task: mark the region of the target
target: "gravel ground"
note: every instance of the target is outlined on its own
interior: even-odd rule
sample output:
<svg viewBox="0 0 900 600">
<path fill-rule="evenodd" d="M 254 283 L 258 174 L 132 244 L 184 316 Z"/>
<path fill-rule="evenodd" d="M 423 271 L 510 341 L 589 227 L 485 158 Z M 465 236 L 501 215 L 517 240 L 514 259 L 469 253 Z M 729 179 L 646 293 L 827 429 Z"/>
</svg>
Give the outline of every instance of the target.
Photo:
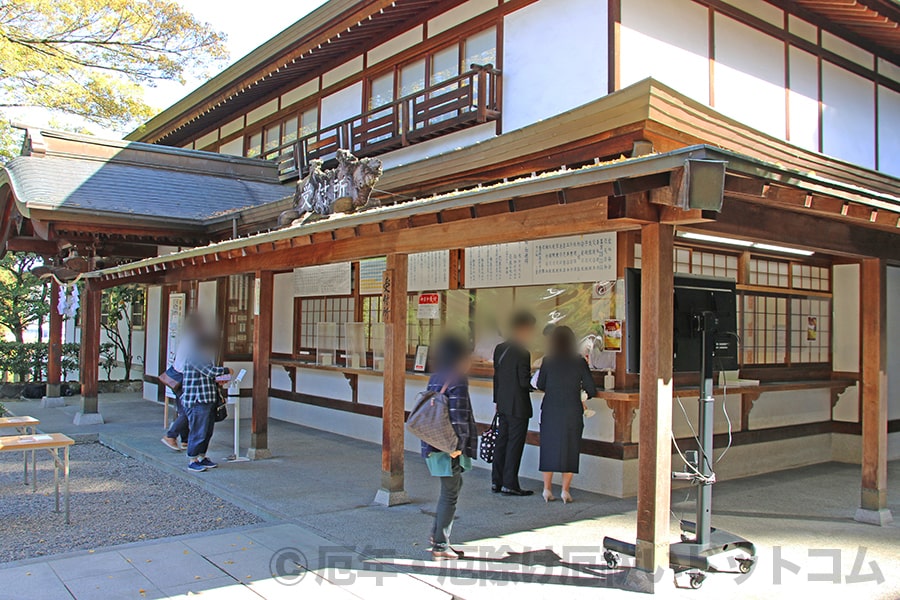
<svg viewBox="0 0 900 600">
<path fill-rule="evenodd" d="M 38 485 L 36 494 L 22 484 L 22 453 L 0 453 L 0 563 L 82 549 L 91 549 L 118 544 L 239 526 L 261 522 L 260 518 L 237 507 L 197 486 L 118 453 L 98 443 L 83 443 L 72 447 L 70 457 L 71 525 L 64 524 L 64 513 L 55 514 L 52 460 L 46 452 L 38 455 Z M 191 507 L 204 507 L 198 514 Z"/>
</svg>

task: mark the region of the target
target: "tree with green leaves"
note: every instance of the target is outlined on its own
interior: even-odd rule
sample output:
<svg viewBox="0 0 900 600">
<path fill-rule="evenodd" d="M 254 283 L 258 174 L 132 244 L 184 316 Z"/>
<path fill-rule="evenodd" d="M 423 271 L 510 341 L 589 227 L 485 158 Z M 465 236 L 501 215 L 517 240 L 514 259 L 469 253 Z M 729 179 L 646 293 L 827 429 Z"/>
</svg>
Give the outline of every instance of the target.
<svg viewBox="0 0 900 600">
<path fill-rule="evenodd" d="M 42 280 L 31 273 L 32 268 L 41 265 L 41 259 L 37 255 L 29 253 L 7 253 L 0 261 L 0 321 L 0 325 L 10 333 L 17 342 L 23 342 L 26 329 L 34 323 L 41 325 L 49 314 L 52 303 L 49 298 L 49 286 L 46 281 Z"/>
<path fill-rule="evenodd" d="M 144 302 L 144 288 L 138 285 L 123 285 L 106 290 L 102 297 L 102 313 L 101 326 L 106 335 L 109 345 L 103 353 L 106 364 L 108 379 L 111 375 L 110 361 L 113 365 L 120 355 L 125 372 L 125 380 L 129 380 L 135 359 L 132 344 L 134 332 L 134 321 L 132 317 L 133 307 Z"/>
<path fill-rule="evenodd" d="M 199 74 L 211 64 L 225 57 L 224 37 L 197 19 L 178 2 L 171 0 L 4 0 L 0 5 L 0 110 L 37 107 L 77 117 L 107 127 L 126 128 L 154 113 L 143 99 L 142 87 L 163 80 L 184 81 L 187 74 Z M 8 126 L 4 132 L 0 127 L 0 141 L 7 156 L 15 150 Z"/>
</svg>

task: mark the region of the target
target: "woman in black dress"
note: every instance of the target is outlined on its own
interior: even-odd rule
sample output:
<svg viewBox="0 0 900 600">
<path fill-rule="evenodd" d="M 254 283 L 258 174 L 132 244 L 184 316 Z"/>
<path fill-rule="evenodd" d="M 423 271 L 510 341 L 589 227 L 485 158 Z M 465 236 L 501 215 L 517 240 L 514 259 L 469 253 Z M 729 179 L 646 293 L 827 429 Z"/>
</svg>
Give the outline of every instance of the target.
<svg viewBox="0 0 900 600">
<path fill-rule="evenodd" d="M 577 352 L 576 338 L 570 327 L 558 326 L 551 334 L 549 355 L 543 359 L 536 387 L 545 392 L 541 408 L 540 433 L 540 451 L 539 470 L 543 473 L 544 485 L 543 496 L 546 502 L 555 500 L 551 492 L 553 473 L 562 472 L 562 487 L 561 498 L 566 503 L 571 502 L 572 498 L 569 490 L 573 475 L 579 471 L 580 445 L 584 425 L 583 418 L 585 407 L 582 397 L 582 391 L 586 392 L 588 397 L 594 397 L 597 392 L 588 364 Z"/>
</svg>

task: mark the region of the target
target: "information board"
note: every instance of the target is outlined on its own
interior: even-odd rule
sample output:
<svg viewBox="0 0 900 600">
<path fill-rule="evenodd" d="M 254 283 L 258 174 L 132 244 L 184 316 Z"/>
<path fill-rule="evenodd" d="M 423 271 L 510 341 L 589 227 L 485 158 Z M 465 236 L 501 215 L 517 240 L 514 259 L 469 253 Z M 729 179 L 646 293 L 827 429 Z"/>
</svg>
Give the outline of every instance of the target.
<svg viewBox="0 0 900 600">
<path fill-rule="evenodd" d="M 615 280 L 616 276 L 616 232 L 566 237 L 468 248 L 465 252 L 466 267 L 465 286 L 471 289 L 483 287 L 502 287 Z"/>
<path fill-rule="evenodd" d="M 449 282 L 450 268 L 448 251 L 434 251 L 408 255 L 408 288 L 409 292 L 428 291 L 436 291 L 449 289 Z"/>
<path fill-rule="evenodd" d="M 351 274 L 351 266 L 349 262 L 294 268 L 295 296 L 302 297 L 335 296 L 350 295 L 352 291 Z"/>
<path fill-rule="evenodd" d="M 359 292 L 362 295 L 380 295 L 382 291 L 383 278 L 383 274 L 386 268 L 386 257 L 379 257 L 375 258 L 361 260 L 359 264 L 360 273 Z"/>
</svg>

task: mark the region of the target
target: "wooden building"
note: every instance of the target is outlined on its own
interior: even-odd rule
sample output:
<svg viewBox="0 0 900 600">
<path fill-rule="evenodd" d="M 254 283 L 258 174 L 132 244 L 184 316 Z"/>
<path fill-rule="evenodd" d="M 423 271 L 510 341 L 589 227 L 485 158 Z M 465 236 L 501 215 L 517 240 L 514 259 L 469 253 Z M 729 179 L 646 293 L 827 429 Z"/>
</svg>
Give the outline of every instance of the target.
<svg viewBox="0 0 900 600">
<path fill-rule="evenodd" d="M 8 166 L 0 189 L 5 247 L 60 256 L 74 248 L 108 262 L 90 273 L 82 312 L 84 413 L 95 413 L 100 290 L 132 281 L 148 285 L 147 335 L 144 397 L 163 397 L 154 375 L 165 368 L 172 306 L 214 314 L 225 331 L 224 358 L 231 366 L 247 368 L 252 422 L 251 457 L 269 457 L 268 419 L 281 419 L 382 443 L 380 502 L 404 502 L 403 451 L 416 443 L 404 435 L 404 415 L 426 375 L 412 371 L 415 352 L 442 328 L 463 326 L 474 335 L 477 354 L 494 345 L 503 307 L 528 306 L 543 320 L 569 324 L 581 336 L 599 332 L 604 320 L 621 320 L 621 278 L 628 267 L 642 268 L 641 375 L 627 375 L 622 354 L 605 353 L 597 360 L 615 373 L 616 389 L 602 392 L 582 442 L 582 472 L 574 485 L 618 496 L 638 495 L 639 566 L 651 571 L 667 562 L 672 436 L 687 444 L 694 410 L 681 414 L 678 400 L 697 394 L 672 368 L 672 284 L 675 271 L 735 278 L 738 286 L 741 380 L 717 393 L 716 445 L 732 447 L 717 471 L 720 479 L 833 460 L 862 463 L 860 520 L 886 523 L 886 461 L 900 456 L 900 411 L 897 336 L 887 335 L 900 324 L 900 147 L 900 9 L 886 0 L 771 3 L 760 0 L 443 0 L 331 0 L 132 133 L 128 144 L 30 130 L 24 155 Z M 314 158 L 329 162 L 338 148 L 381 159 L 386 169 L 374 192 L 382 207 L 279 227 L 276 222 Z M 690 170 L 699 160 L 725 163 L 722 210 L 708 210 L 718 197 L 692 198 Z M 483 424 L 492 416 L 489 361 L 477 367 L 472 391 L 477 418 Z M 70 186 L 41 190 L 42 162 L 65 159 L 72 164 Z M 147 175 L 127 191 L 110 184 L 126 166 Z M 524 475 L 536 475 L 537 419 L 525 457 Z M 418 309 L 423 294 L 440 309 Z M 168 182 L 159 200 L 149 187 Z"/>
</svg>

